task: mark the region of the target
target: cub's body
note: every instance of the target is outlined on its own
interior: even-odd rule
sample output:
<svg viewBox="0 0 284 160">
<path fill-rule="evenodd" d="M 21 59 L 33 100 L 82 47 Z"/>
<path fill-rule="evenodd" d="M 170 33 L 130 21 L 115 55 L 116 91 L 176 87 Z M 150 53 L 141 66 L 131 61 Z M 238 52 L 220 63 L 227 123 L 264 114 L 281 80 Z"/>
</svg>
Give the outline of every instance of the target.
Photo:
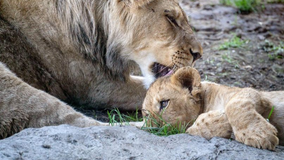
<svg viewBox="0 0 284 160">
<path fill-rule="evenodd" d="M 228 121 L 230 123 L 228 120 L 228 114 L 229 114 L 231 123 L 236 122 L 232 128 L 243 128 L 249 129 L 253 132 L 257 132 L 257 127 L 264 127 L 267 123 L 267 131 L 264 129 L 261 131 L 266 132 L 270 132 L 275 129 L 269 127 L 269 123 L 264 122 L 265 119 L 268 119 L 270 112 L 272 111 L 271 117 L 269 118 L 269 122 L 274 126 L 275 126 L 278 132 L 277 136 L 278 136 L 280 144 L 284 145 L 284 91 L 263 92 L 255 90 L 251 88 L 244 88 L 230 87 L 208 82 L 201 82 L 202 93 L 201 91 L 204 102 L 204 106 L 202 114 L 207 115 L 205 122 L 212 121 L 216 118 L 211 119 L 210 113 L 224 113 L 227 117 L 224 121 Z M 202 119 L 198 117 L 195 123 L 187 132 L 192 132 L 197 133 L 198 128 L 196 124 L 203 124 Z M 246 119 L 249 124 L 250 120 L 252 123 L 256 122 L 256 124 L 252 125 L 248 128 L 245 124 Z M 213 133 L 206 138 L 211 138 L 214 136 L 219 136 Z M 222 129 L 221 127 L 216 130 Z M 262 118 L 259 117 L 261 114 Z M 224 136 L 229 137 L 230 135 Z M 253 115 L 253 117 L 249 116 Z"/>
<path fill-rule="evenodd" d="M 199 72 L 192 68 L 188 67 L 179 69 L 175 74 L 170 77 L 161 78 L 154 82 L 148 91 L 143 104 L 143 113 L 145 117 L 151 115 L 156 119 L 163 118 L 162 123 L 166 122 L 175 125 L 182 123 L 191 126 L 186 130 L 189 134 L 202 136 L 208 139 L 217 136 L 219 137 L 230 138 L 233 133 L 236 140 L 245 144 L 255 147 L 273 150 L 278 143 L 284 144 L 284 91 L 263 92 L 250 88 L 244 88 L 230 87 L 208 82 L 201 82 Z M 268 123 L 267 119 L 273 107 L 274 109 Z"/>
</svg>

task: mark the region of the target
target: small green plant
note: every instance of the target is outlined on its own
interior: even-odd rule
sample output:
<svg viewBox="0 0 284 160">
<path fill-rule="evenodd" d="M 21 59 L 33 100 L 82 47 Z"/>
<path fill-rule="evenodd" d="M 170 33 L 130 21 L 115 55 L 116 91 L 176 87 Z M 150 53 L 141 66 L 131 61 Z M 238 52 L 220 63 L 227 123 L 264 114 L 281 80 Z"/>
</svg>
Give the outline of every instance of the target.
<svg viewBox="0 0 284 160">
<path fill-rule="evenodd" d="M 284 0 L 267 0 L 268 3 L 284 3 Z"/>
<path fill-rule="evenodd" d="M 130 112 L 132 113 L 127 112 L 127 115 L 122 115 L 124 116 L 126 121 L 133 121 L 131 122 L 143 121 L 143 117 L 139 114 L 139 109 L 137 108 L 135 112 Z"/>
<path fill-rule="evenodd" d="M 147 131 L 156 135 L 163 136 L 173 135 L 174 134 L 185 133 L 186 129 L 188 128 L 188 124 L 180 124 L 176 126 L 174 126 L 165 122 L 162 118 L 162 116 L 158 115 L 159 119 L 158 120 L 154 118 L 152 117 L 154 116 L 149 116 L 146 118 L 145 119 L 145 125 L 140 129 Z M 129 125 L 129 122 L 132 121 L 143 121 L 143 118 L 139 117 L 139 113 L 138 108 L 134 114 L 130 114 L 126 115 L 121 113 L 119 110 L 120 109 L 114 109 L 110 111 L 107 111 L 108 116 L 110 125 L 113 126 L 117 125 L 118 124 L 125 125 Z M 146 125 L 148 121 L 151 121 L 156 127 L 148 126 Z M 158 122 L 161 121 L 163 122 L 163 125 L 160 125 L 162 124 Z"/>
<path fill-rule="evenodd" d="M 272 109 L 271 109 L 268 117 L 267 120 L 269 123 L 269 120 L 274 110 L 275 106 L 272 106 Z"/>
<path fill-rule="evenodd" d="M 260 45 L 260 49 L 261 49 L 269 54 L 268 55 L 268 56 L 270 60 L 283 59 L 284 53 L 284 42 L 280 42 L 278 45 L 273 43 L 268 40 L 264 40 L 266 41 Z"/>
<path fill-rule="evenodd" d="M 116 124 L 122 124 L 126 125 L 130 123 L 128 122 L 136 122 L 143 121 L 143 118 L 139 115 L 139 111 L 137 108 L 136 111 L 132 113 L 123 114 L 119 111 L 120 110 L 116 108 L 114 109 L 110 110 L 112 111 L 107 111 L 107 113 L 109 120 L 110 125 L 113 126 Z"/>
<path fill-rule="evenodd" d="M 234 65 L 235 68 L 239 68 L 239 64 L 238 61 L 234 60 L 232 56 L 228 53 L 222 55 L 222 60 L 227 62 L 233 65 Z"/>
<path fill-rule="evenodd" d="M 252 11 L 256 11 L 256 9 L 260 2 L 258 1 L 260 0 L 220 0 L 220 3 L 224 5 L 233 6 L 239 9 L 239 11 L 243 13 L 247 13 Z"/>
<path fill-rule="evenodd" d="M 110 125 L 113 126 L 117 123 L 124 123 L 125 121 L 125 120 L 122 116 L 119 110 L 118 109 L 114 109 L 110 111 L 107 111 L 107 113 L 109 120 Z"/>
<path fill-rule="evenodd" d="M 154 118 L 152 117 L 154 116 L 148 116 L 145 120 L 145 122 L 146 126 L 141 128 L 141 129 L 149 132 L 156 135 L 161 136 L 167 136 L 176 134 L 185 133 L 190 123 L 184 124 L 180 123 L 176 123 L 179 125 L 172 125 L 168 123 L 163 119 L 161 115 L 158 115 L 158 120 Z M 156 127 L 148 126 L 147 123 L 149 121 L 151 121 Z M 150 122 L 149 124 L 151 124 Z"/>
<path fill-rule="evenodd" d="M 284 57 L 282 55 L 272 54 L 268 54 L 268 58 L 271 60 L 282 59 Z"/>
<path fill-rule="evenodd" d="M 233 58 L 229 55 L 228 54 L 224 54 L 223 56 L 222 54 L 222 58 L 225 62 L 226 61 L 229 63 L 233 63 Z"/>
<path fill-rule="evenodd" d="M 243 40 L 235 35 L 229 40 L 230 41 L 225 42 L 221 45 L 219 46 L 219 50 L 226 50 L 230 48 L 239 48 L 243 46 L 247 41 L 245 40 Z"/>
<path fill-rule="evenodd" d="M 171 124 L 166 124 L 160 127 L 142 127 L 142 130 L 145 130 L 153 134 L 160 136 L 167 136 L 176 134 L 185 133 L 187 128 L 185 125 L 179 125 L 178 127 L 170 125 Z"/>
<path fill-rule="evenodd" d="M 212 59 L 208 58 L 206 61 L 207 65 L 208 64 L 214 65 L 215 63 L 215 59 L 210 58 Z"/>
</svg>

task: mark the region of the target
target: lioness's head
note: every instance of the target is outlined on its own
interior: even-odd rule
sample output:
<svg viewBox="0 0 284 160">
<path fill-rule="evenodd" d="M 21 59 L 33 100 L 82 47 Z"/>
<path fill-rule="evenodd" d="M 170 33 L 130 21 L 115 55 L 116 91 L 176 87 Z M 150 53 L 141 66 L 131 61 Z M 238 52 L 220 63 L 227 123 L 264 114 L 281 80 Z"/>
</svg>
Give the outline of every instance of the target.
<svg viewBox="0 0 284 160">
<path fill-rule="evenodd" d="M 200 112 L 201 108 L 201 101 L 200 97 L 201 89 L 200 75 L 199 75 L 198 71 L 190 67 L 183 67 L 176 71 L 172 76 L 168 76 L 161 78 L 157 79 L 150 87 L 147 92 L 146 96 L 144 100 L 142 111 L 144 118 L 149 118 L 145 121 L 152 126 L 163 125 L 164 123 L 168 123 L 172 125 L 189 124 L 189 126 L 193 123 L 198 116 Z"/>
<path fill-rule="evenodd" d="M 202 48 L 195 36 L 189 24 L 187 16 L 179 5 L 178 0 L 115 0 L 111 2 L 115 7 L 111 7 L 109 16 L 112 18 L 108 27 L 109 33 L 108 37 L 109 47 L 118 47 L 121 55 L 124 59 L 135 61 L 139 66 L 145 78 L 145 86 L 148 87 L 156 78 L 171 74 L 172 74 L 175 69 L 185 66 L 192 66 L 195 61 L 202 56 Z"/>
</svg>

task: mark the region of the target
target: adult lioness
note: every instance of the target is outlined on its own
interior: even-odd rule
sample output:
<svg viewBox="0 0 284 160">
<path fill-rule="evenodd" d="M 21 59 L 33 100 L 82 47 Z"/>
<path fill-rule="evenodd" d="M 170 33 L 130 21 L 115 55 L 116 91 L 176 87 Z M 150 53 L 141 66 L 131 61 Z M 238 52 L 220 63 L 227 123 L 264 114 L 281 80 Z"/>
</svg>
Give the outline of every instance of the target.
<svg viewBox="0 0 284 160">
<path fill-rule="evenodd" d="M 284 145 L 284 91 L 262 92 L 249 88 L 228 87 L 213 83 L 200 81 L 200 76 L 197 70 L 189 67 L 185 67 L 178 70 L 175 74 L 170 77 L 165 77 L 157 79 L 151 86 L 148 91 L 145 98 L 142 111 L 144 116 L 150 116 L 157 120 L 149 119 L 148 124 L 155 125 L 155 123 L 161 124 L 167 122 L 174 125 L 184 124 L 188 123 L 190 127 L 186 130 L 189 134 L 202 136 L 209 139 L 215 136 L 229 138 L 233 132 L 236 140 L 245 144 L 255 147 L 273 150 L 280 140 L 280 144 Z M 266 121 L 273 106 L 275 107 L 269 120 L 270 123 Z"/>
<path fill-rule="evenodd" d="M 43 93 L 30 86 L 43 90 L 58 98 L 67 102 L 79 105 L 88 105 L 94 107 L 104 107 L 108 106 L 126 109 L 134 109 L 141 106 L 146 91 L 143 86 L 142 79 L 146 87 L 158 77 L 172 73 L 174 69 L 183 66 L 191 66 L 202 54 L 202 49 L 191 30 L 187 17 L 176 0 L 0 0 L 0 21 L 1 25 L 0 32 L 0 61 L 6 65 L 0 64 L 0 73 L 2 78 L 0 82 L 0 114 L 20 109 L 20 114 L 24 115 L 28 127 L 67 123 L 79 126 L 87 126 L 74 122 L 76 118 L 71 119 L 51 117 L 48 113 L 61 116 L 60 107 L 51 104 L 42 106 L 38 105 L 49 101 L 50 96 L 37 96 Z M 144 77 L 130 77 L 130 69 L 135 62 L 139 66 Z M 26 110 L 32 97 L 43 103 L 32 105 L 35 110 L 39 109 L 43 113 L 48 110 L 46 114 L 34 114 L 40 111 Z M 9 69 L 15 72 L 17 76 L 12 74 Z M 8 117 L 4 120 L 10 121 Z M 35 124 L 29 122 L 34 120 Z"/>
</svg>

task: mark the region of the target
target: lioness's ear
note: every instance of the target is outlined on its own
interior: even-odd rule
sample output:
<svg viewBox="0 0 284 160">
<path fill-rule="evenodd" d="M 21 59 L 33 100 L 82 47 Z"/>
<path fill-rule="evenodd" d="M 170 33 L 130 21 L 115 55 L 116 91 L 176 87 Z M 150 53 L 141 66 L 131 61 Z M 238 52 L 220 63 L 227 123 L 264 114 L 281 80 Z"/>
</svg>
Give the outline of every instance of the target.
<svg viewBox="0 0 284 160">
<path fill-rule="evenodd" d="M 171 83 L 178 85 L 182 86 L 180 87 L 185 87 L 189 89 L 189 90 L 193 95 L 197 94 L 198 91 L 198 94 L 200 89 L 201 83 L 201 79 L 199 74 L 197 70 L 191 67 L 185 67 L 178 69 L 171 77 Z"/>
<path fill-rule="evenodd" d="M 123 1 L 127 4 L 134 7 L 141 7 L 146 5 L 155 0 L 117 0 L 119 1 Z"/>
</svg>

